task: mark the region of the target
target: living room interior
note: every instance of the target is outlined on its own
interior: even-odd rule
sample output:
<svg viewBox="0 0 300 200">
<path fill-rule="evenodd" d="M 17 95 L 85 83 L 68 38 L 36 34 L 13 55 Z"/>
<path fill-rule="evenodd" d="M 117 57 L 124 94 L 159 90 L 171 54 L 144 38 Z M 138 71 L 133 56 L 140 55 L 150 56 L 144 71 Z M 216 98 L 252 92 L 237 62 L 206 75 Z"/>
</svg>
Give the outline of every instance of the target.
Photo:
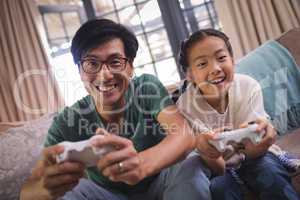
<svg viewBox="0 0 300 200">
<path fill-rule="evenodd" d="M 21 186 L 28 177 L 41 152 L 46 134 L 54 116 L 66 106 L 70 106 L 87 94 L 80 80 L 78 68 L 74 63 L 70 51 L 71 41 L 78 28 L 86 21 L 97 18 L 107 18 L 128 26 L 136 35 L 140 45 L 134 64 L 134 73 L 138 76 L 144 73 L 152 74 L 160 80 L 171 94 L 186 77 L 180 69 L 177 59 L 180 47 L 180 43 L 196 30 L 207 28 L 213 28 L 225 32 L 229 37 L 234 50 L 234 59 L 237 64 L 236 72 L 249 75 L 258 81 L 262 87 L 266 110 L 271 117 L 279 134 L 277 144 L 300 159 L 300 90 L 300 0 L 143 0 L 1 0 L 0 5 L 0 77 L 0 104 L 2 108 L 0 112 L 0 153 L 1 157 L 0 172 L 0 200 L 11 200 L 18 199 Z M 293 184 L 300 195 L 300 168 L 293 176 Z M 278 51 L 269 49 L 268 45 L 270 41 L 278 43 L 282 49 Z"/>
</svg>

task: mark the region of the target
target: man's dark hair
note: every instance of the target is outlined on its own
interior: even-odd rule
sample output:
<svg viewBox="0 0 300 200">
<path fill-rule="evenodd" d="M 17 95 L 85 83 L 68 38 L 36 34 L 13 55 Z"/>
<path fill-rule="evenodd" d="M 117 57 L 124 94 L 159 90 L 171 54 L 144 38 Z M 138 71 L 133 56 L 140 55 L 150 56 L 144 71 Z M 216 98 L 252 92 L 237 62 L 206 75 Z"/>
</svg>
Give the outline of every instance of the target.
<svg viewBox="0 0 300 200">
<path fill-rule="evenodd" d="M 124 50 L 126 56 L 132 63 L 136 55 L 138 48 L 138 42 L 136 37 L 129 29 L 122 25 L 114 22 L 108 19 L 95 19 L 85 22 L 79 29 L 76 33 L 72 41 L 71 47 L 71 51 L 73 58 L 75 64 L 79 64 L 82 57 L 90 50 L 104 43 L 113 39 L 117 38 L 121 39 L 124 45 Z"/>
<path fill-rule="evenodd" d="M 229 39 L 223 32 L 213 29 L 203 29 L 193 33 L 188 39 L 184 40 L 181 44 L 180 52 L 178 57 L 179 63 L 181 66 L 183 72 L 186 73 L 187 69 L 189 65 L 188 60 L 188 56 L 189 50 L 195 43 L 200 41 L 204 39 L 209 36 L 213 36 L 221 38 L 225 43 L 231 57 L 233 57 L 233 52 L 232 47 L 229 41 Z"/>
</svg>

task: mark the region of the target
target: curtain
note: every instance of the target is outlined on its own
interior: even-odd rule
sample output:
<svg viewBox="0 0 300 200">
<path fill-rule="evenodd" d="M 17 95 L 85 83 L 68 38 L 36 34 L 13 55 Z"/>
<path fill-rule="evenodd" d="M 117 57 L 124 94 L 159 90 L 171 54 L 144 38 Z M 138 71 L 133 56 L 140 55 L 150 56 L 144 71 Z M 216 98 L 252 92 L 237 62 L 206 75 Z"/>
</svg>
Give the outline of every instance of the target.
<svg viewBox="0 0 300 200">
<path fill-rule="evenodd" d="M 215 0 L 215 6 L 224 32 L 230 37 L 234 52 L 237 59 L 243 56 L 264 42 L 271 39 L 275 39 L 283 33 L 295 27 L 299 27 L 300 23 L 300 5 L 299 0 Z"/>
<path fill-rule="evenodd" d="M 33 0 L 1 0 L 0 3 L 0 122 L 24 121 L 37 118 L 44 114 L 56 111 L 63 106 L 64 103 L 51 71 L 44 48 L 43 43 L 45 34 L 42 30 L 41 17 Z"/>
</svg>

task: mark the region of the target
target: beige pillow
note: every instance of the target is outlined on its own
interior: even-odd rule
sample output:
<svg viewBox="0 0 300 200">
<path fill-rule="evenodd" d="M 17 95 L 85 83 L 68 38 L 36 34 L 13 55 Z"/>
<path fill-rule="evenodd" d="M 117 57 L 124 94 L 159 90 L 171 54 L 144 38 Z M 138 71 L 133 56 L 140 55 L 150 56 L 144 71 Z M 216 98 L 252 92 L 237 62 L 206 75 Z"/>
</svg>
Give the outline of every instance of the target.
<svg viewBox="0 0 300 200">
<path fill-rule="evenodd" d="M 49 128 L 56 113 L 52 113 L 44 116 L 39 119 L 32 121 L 27 122 L 22 126 L 8 129 L 0 135 L 0 156 L 1 160 L 0 169 L 0 200 L 15 200 L 19 199 L 19 195 L 21 187 L 24 182 L 29 176 L 34 165 L 37 161 L 43 148 L 43 144 Z"/>
</svg>

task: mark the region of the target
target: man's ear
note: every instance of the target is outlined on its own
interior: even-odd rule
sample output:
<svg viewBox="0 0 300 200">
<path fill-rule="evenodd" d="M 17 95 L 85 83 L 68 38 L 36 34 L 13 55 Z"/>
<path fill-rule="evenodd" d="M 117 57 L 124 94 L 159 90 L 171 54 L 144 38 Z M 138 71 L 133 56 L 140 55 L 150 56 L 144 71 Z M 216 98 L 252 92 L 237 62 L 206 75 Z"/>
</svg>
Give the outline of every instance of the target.
<svg viewBox="0 0 300 200">
<path fill-rule="evenodd" d="M 133 62 L 131 61 L 129 61 L 128 64 L 130 68 L 129 74 L 128 75 L 130 79 L 133 78 L 134 72 Z"/>
</svg>

